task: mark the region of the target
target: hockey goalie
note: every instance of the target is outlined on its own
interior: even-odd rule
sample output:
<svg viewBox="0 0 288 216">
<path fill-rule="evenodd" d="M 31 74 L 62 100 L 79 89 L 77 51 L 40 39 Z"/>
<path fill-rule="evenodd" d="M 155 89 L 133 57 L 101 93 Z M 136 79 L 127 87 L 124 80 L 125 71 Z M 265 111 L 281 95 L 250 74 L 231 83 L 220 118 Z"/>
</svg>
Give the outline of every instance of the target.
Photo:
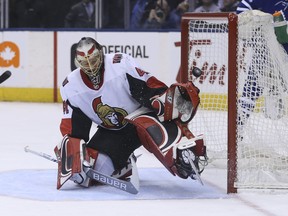
<svg viewBox="0 0 288 216">
<path fill-rule="evenodd" d="M 133 174 L 132 166 L 136 159 L 133 153 L 136 149 L 142 146 L 154 155 L 171 174 L 185 179 L 189 178 L 197 179 L 207 163 L 206 149 L 203 135 L 196 136 L 189 130 L 188 125 L 196 113 L 199 102 L 199 90 L 191 83 L 180 84 L 176 83 L 168 87 L 149 73 L 140 68 L 132 57 L 124 53 L 104 54 L 101 45 L 92 38 L 84 37 L 77 43 L 75 58 L 75 64 L 79 67 L 71 72 L 63 82 L 60 90 L 63 101 L 63 116 L 61 121 L 60 128 L 63 138 L 54 150 L 58 160 L 58 172 L 57 189 L 60 189 L 69 179 L 82 186 L 88 187 L 95 181 L 87 175 L 87 167 L 116 179 L 125 179 Z M 91 124 L 97 124 L 96 132 L 91 133 Z"/>
</svg>

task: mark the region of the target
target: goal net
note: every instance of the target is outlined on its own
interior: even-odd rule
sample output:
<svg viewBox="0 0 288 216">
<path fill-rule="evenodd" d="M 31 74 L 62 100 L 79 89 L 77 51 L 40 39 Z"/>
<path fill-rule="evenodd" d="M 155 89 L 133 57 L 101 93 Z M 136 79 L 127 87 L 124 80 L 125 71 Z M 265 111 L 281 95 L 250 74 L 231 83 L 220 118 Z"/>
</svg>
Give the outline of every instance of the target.
<svg viewBox="0 0 288 216">
<path fill-rule="evenodd" d="M 235 192 L 239 189 L 246 188 L 288 188 L 288 63 L 288 56 L 282 46 L 277 41 L 274 31 L 272 15 L 253 10 L 244 12 L 239 15 L 232 13 L 187 13 L 182 17 L 181 30 L 181 72 L 179 77 L 181 82 L 192 81 L 200 90 L 201 103 L 199 110 L 189 126 L 195 134 L 205 134 L 208 155 L 211 165 L 227 167 L 227 187 L 228 193 Z M 202 69 L 202 75 L 197 78 L 192 73 L 194 66 Z"/>
</svg>

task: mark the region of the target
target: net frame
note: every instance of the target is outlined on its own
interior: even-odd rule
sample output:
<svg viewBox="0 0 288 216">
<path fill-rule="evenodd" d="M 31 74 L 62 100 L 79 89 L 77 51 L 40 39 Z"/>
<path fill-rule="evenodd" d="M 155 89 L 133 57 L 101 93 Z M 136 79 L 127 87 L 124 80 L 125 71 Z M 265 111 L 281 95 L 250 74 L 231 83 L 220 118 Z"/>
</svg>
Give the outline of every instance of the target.
<svg viewBox="0 0 288 216">
<path fill-rule="evenodd" d="M 189 30 L 188 26 L 191 19 L 197 20 L 198 19 L 208 19 L 210 18 L 214 20 L 221 19 L 227 19 L 229 28 L 228 37 L 228 77 L 229 81 L 228 86 L 229 89 L 228 94 L 228 122 L 228 135 L 227 139 L 229 144 L 227 147 L 227 193 L 237 193 L 237 189 L 234 185 L 236 178 L 237 162 L 236 164 L 237 152 L 237 139 L 236 135 L 237 109 L 236 105 L 237 95 L 236 84 L 237 86 L 237 66 L 236 62 L 237 58 L 237 50 L 236 50 L 238 38 L 237 29 L 238 18 L 236 14 L 232 13 L 187 13 L 182 16 L 181 23 L 181 72 L 179 76 L 179 82 L 188 82 L 188 66 L 189 46 L 191 46 L 191 41 L 189 41 Z"/>
</svg>

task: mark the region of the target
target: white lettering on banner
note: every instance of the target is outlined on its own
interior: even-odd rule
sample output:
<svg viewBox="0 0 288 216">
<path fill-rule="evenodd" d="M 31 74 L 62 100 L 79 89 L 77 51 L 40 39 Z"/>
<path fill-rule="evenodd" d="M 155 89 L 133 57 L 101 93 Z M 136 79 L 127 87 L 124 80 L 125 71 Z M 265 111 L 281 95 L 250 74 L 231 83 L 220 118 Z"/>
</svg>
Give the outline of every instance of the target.
<svg viewBox="0 0 288 216">
<path fill-rule="evenodd" d="M 104 53 L 125 53 L 130 55 L 135 58 L 149 58 L 149 57 L 146 53 L 146 46 L 142 46 L 136 45 L 138 46 L 130 45 L 106 45 L 108 46 L 103 45 L 103 49 Z"/>
<path fill-rule="evenodd" d="M 219 39 L 216 37 L 225 37 L 225 35 L 221 34 L 214 35 L 214 38 L 206 39 L 201 38 L 206 38 L 201 34 L 197 34 L 201 39 L 199 39 L 191 40 L 189 44 L 190 51 L 189 58 L 189 74 L 194 82 L 198 84 L 203 85 L 209 89 L 209 85 L 225 86 L 228 79 L 227 68 L 228 63 L 227 61 L 228 57 L 226 56 L 228 52 L 227 47 L 224 46 L 220 47 L 216 46 L 217 43 L 213 43 L 213 41 Z M 194 67 L 200 68 L 203 72 L 200 77 L 196 78 L 197 77 L 192 76 L 192 71 Z"/>
<path fill-rule="evenodd" d="M 217 72 L 218 66 L 216 63 L 211 63 L 213 64 L 209 67 L 209 64 L 208 62 L 204 62 L 202 66 L 203 67 L 200 67 L 198 66 L 194 58 L 193 62 L 193 66 L 191 66 L 189 70 L 189 74 L 192 74 L 193 67 L 195 66 L 201 68 L 202 71 L 203 72 L 199 78 L 199 80 L 198 80 L 200 84 L 204 84 L 203 83 L 209 75 L 209 83 L 214 84 L 215 81 L 218 77 L 218 84 L 221 85 L 225 85 L 224 80 L 224 78 L 226 70 L 226 66 L 224 64 Z M 196 76 L 193 80 L 194 81 L 196 80 Z M 208 66 L 209 68 L 208 70 Z"/>
</svg>

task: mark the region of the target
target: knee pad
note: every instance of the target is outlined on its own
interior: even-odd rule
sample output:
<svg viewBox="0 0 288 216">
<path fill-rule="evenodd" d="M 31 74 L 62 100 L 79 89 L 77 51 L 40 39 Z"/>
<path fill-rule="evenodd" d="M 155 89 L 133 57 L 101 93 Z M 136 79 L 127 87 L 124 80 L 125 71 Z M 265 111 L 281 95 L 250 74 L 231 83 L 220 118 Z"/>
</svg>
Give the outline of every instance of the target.
<svg viewBox="0 0 288 216">
<path fill-rule="evenodd" d="M 95 170 L 106 175 L 107 175 L 111 176 L 114 171 L 114 167 L 111 159 L 108 155 L 101 153 L 100 153 L 96 150 L 89 148 L 87 148 L 87 153 L 89 157 L 85 159 L 88 159 L 84 164 L 84 160 L 82 163 L 82 167 L 84 166 L 87 167 L 91 167 Z M 90 178 L 88 178 L 85 172 L 85 168 L 82 168 L 82 169 L 80 173 L 74 173 L 70 179 L 71 180 L 80 185 L 84 187 L 88 187 L 92 185 L 92 182 Z"/>
<path fill-rule="evenodd" d="M 85 141 L 77 138 L 72 138 L 67 135 L 65 136 L 64 136 L 60 144 L 55 147 L 54 151 L 59 162 L 58 163 L 57 189 L 60 189 L 68 179 L 74 180 L 81 184 L 82 183 L 84 182 L 86 178 L 85 179 L 86 174 L 83 170 L 83 168 L 82 164 L 84 160 L 89 160 L 89 158 L 87 154 L 85 146 L 86 146 Z M 73 176 L 75 177 L 71 179 L 72 175 Z"/>
<path fill-rule="evenodd" d="M 96 159 L 95 158 L 94 166 L 93 166 L 95 170 L 106 175 L 110 175 L 109 176 L 114 172 L 114 168 L 113 163 L 111 159 L 108 155 L 102 153 L 98 153 L 98 155 Z"/>
<path fill-rule="evenodd" d="M 129 122 L 135 125 L 140 140 L 142 144 L 149 152 L 153 153 L 160 162 L 173 174 L 175 173 L 171 169 L 174 163 L 172 156 L 173 152 L 169 151 L 180 139 L 182 134 L 180 129 L 174 121 L 170 121 L 160 122 L 155 118 L 151 116 L 147 115 L 141 115 L 129 120 Z"/>
<path fill-rule="evenodd" d="M 160 162 L 174 175 L 179 175 L 178 168 L 176 167 L 177 157 L 177 150 L 190 149 L 197 157 L 204 156 L 206 161 L 206 147 L 203 140 L 203 136 L 195 137 L 186 125 L 182 125 L 176 120 L 160 122 L 156 118 L 146 115 L 141 115 L 129 120 L 129 122 L 135 125 L 137 130 L 138 135 L 142 144 L 149 152 L 153 153 Z"/>
</svg>

